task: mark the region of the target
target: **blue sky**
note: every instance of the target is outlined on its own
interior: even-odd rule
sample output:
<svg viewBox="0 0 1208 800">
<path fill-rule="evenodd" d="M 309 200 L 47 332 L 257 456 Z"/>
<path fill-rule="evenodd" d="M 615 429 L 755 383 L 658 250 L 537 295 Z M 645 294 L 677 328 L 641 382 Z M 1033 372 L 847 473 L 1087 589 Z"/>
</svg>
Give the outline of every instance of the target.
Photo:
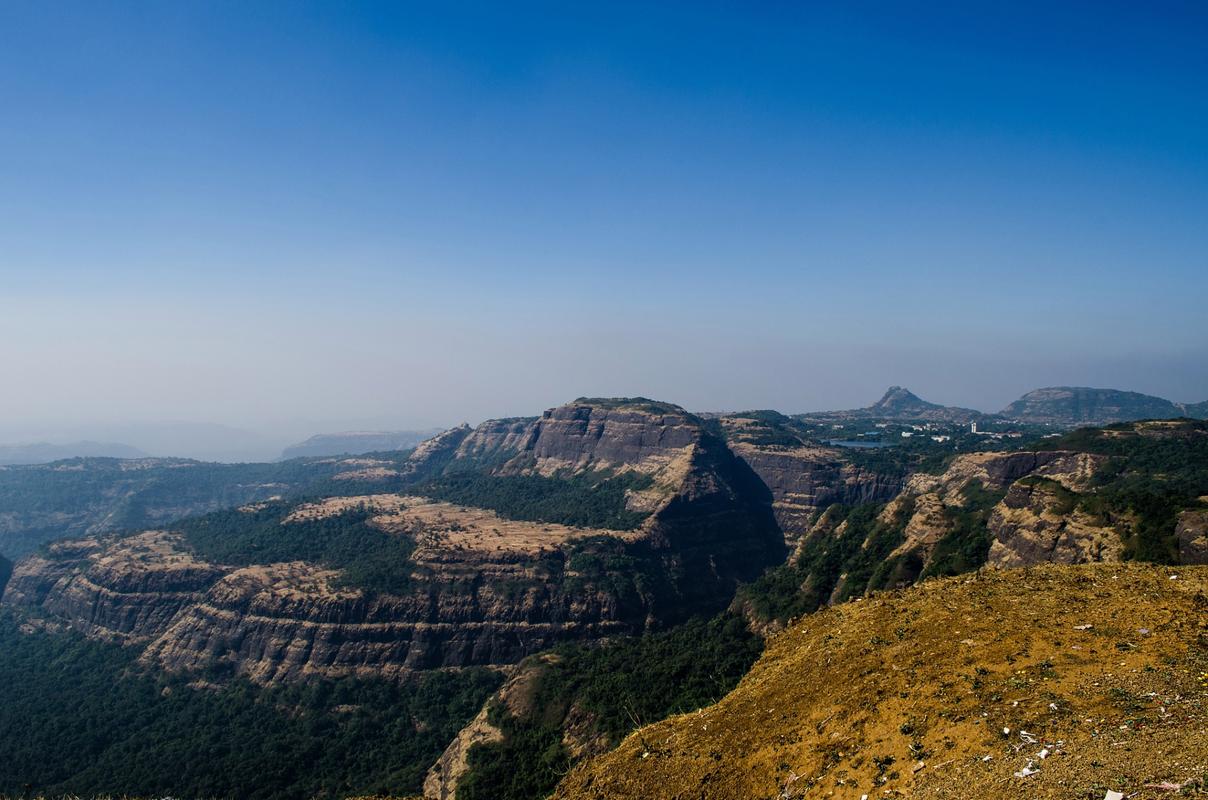
<svg viewBox="0 0 1208 800">
<path fill-rule="evenodd" d="M 427 426 L 535 411 L 584 393 L 654 395 L 695 409 L 765 407 L 791 411 L 867 404 L 894 382 L 936 401 L 995 410 L 1036 385 L 1083 384 L 1135 389 L 1186 401 L 1208 399 L 1208 11 L 1199 3 L 546 3 L 77 3 L 0 1 L 0 353 L 12 379 L 0 403 L 11 428 L 103 420 L 192 419 L 256 427 L 284 424 Z"/>
</svg>

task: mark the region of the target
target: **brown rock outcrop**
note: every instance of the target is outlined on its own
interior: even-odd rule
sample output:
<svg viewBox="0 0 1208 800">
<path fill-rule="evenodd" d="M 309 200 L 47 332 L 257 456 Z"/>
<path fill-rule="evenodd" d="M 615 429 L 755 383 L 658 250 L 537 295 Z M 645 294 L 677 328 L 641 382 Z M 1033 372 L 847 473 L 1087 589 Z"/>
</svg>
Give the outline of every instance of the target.
<svg viewBox="0 0 1208 800">
<path fill-rule="evenodd" d="M 94 539 L 57 543 L 49 547 L 47 556 L 33 555 L 18 563 L 3 597 L 5 604 L 35 606 L 68 621 L 85 635 L 103 640 L 135 643 L 148 641 L 165 630 L 178 612 L 199 600 L 224 573 L 220 568 L 198 561 L 182 548 L 179 535 L 158 530 L 108 542 Z"/>
<path fill-rule="evenodd" d="M 749 443 L 739 441 L 730 443 L 731 449 L 755 472 L 771 492 L 775 516 L 790 547 L 809 532 L 809 528 L 819 511 L 833 504 L 853 505 L 889 501 L 902 490 L 903 482 L 897 477 L 865 470 L 844 460 L 841 452 L 834 448 L 813 447 L 779 448 L 760 447 Z"/>
<path fill-rule="evenodd" d="M 1186 564 L 1208 564 L 1208 510 L 1189 510 L 1181 513 L 1177 521 L 1176 531 L 1180 561 Z"/>
<path fill-rule="evenodd" d="M 987 562 L 992 566 L 1007 567 L 1027 566 L 1045 562 L 1069 564 L 1119 560 L 1123 545 L 1119 532 L 1111 527 L 1105 527 L 1075 508 L 1068 492 L 1044 481 L 1021 482 L 1012 485 L 1004 499 L 992 510 L 987 524 L 994 537 Z"/>
</svg>

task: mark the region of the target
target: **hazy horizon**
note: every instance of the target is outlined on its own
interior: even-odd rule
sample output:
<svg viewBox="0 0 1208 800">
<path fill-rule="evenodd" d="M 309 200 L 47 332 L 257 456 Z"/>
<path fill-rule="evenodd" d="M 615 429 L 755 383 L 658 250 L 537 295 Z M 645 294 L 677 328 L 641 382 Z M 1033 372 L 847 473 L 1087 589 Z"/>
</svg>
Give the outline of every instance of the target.
<svg viewBox="0 0 1208 800">
<path fill-rule="evenodd" d="M 534 413 L 583 395 L 645 395 L 696 410 L 778 409 L 789 413 L 868 406 L 895 383 L 932 402 L 995 412 L 1034 387 L 1076 385 L 1137 391 L 1181 402 L 1208 401 L 1208 11 L 1195 5 L 1023 4 L 972 11 L 956 5 L 540 4 L 137 4 L 58 3 L 0 5 L 0 261 L 0 443 L 27 441 L 39 432 L 94 431 L 173 420 L 239 428 L 276 443 L 346 429 L 420 429 Z"/>
<path fill-rule="evenodd" d="M 87 442 L 136 446 L 152 456 L 175 456 L 224 461 L 260 461 L 276 459 L 282 449 L 316 435 L 353 432 L 420 431 L 450 428 L 462 423 L 477 424 L 491 418 L 538 415 L 547 409 L 583 396 L 649 396 L 653 399 L 678 402 L 673 399 L 630 392 L 626 394 L 578 395 L 513 413 L 498 413 L 428 424 L 409 424 L 406 417 L 387 417 L 352 419 L 277 419 L 261 424 L 241 425 L 205 420 L 84 421 L 69 425 L 24 426 L 0 423 L 0 446 L 44 443 L 71 444 Z M 808 408 L 768 405 L 750 405 L 727 407 L 695 407 L 690 404 L 676 403 L 693 412 L 711 412 L 773 409 L 789 414 L 853 409 L 870 405 L 882 396 L 878 394 L 844 405 Z M 906 388 L 925 400 L 951 406 L 962 406 L 962 403 L 939 401 L 906 385 Z M 963 406 L 991 414 L 1002 410 L 1008 403 L 993 407 Z M 1119 386 L 1091 387 L 1136 391 Z M 1166 397 L 1176 402 L 1197 402 L 1201 401 Z"/>
</svg>

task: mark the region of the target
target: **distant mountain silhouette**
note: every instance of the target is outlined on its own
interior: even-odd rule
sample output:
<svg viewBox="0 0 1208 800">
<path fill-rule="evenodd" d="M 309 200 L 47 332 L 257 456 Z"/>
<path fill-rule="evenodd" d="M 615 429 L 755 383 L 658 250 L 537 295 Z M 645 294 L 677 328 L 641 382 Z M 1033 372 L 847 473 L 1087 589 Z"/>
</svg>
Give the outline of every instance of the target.
<svg viewBox="0 0 1208 800">
<path fill-rule="evenodd" d="M 84 457 L 141 458 L 148 455 L 144 452 L 127 444 L 80 441 L 63 444 L 55 444 L 44 442 L 20 444 L 0 445 L 0 465 L 41 464 L 69 458 Z"/>
<path fill-rule="evenodd" d="M 864 418 L 933 421 L 964 423 L 987 416 L 978 410 L 958 407 L 949 407 L 923 400 L 906 388 L 894 385 L 890 387 L 876 403 L 864 408 L 804 415 L 811 417 L 846 418 Z"/>
<path fill-rule="evenodd" d="M 1148 419 L 1164 419 L 1188 416 L 1202 418 L 1208 417 L 1208 402 L 1193 404 L 1180 404 L 1159 397 L 1121 390 L 1083 387 L 1046 387 L 1029 392 L 1003 410 L 1002 415 L 1009 418 L 1031 423 L 1066 426 L 1085 425 L 1099 425 Z"/>
<path fill-rule="evenodd" d="M 354 455 L 372 452 L 408 449 L 414 447 L 422 441 L 441 433 L 443 428 L 418 431 L 348 432 L 315 435 L 300 443 L 285 448 L 281 455 L 282 459 L 306 457 L 345 455 Z"/>
</svg>

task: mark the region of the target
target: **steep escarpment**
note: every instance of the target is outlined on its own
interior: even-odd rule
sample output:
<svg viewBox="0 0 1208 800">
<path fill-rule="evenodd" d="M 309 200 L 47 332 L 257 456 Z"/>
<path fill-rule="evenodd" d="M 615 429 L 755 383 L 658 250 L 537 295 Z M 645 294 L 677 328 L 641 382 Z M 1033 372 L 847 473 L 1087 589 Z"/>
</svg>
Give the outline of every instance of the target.
<svg viewBox="0 0 1208 800">
<path fill-rule="evenodd" d="M 534 460 L 533 468 L 546 474 L 564 470 L 600 469 L 623 466 L 650 472 L 664 469 L 690 449 L 700 444 L 705 434 L 700 420 L 675 406 L 638 399 L 632 402 L 580 399 L 574 403 L 547 411 L 536 424 L 531 444 L 524 449 L 523 456 Z M 523 461 L 511 468 L 524 468 Z"/>
<path fill-rule="evenodd" d="M 999 797 L 1104 797 L 1109 788 L 1139 798 L 1166 797 L 1172 791 L 1201 789 L 1208 760 L 1208 698 L 1203 681 L 1208 671 L 1208 568 L 1173 569 L 1147 565 L 1047 566 L 1029 570 L 989 570 L 835 607 L 806 617 L 773 638 L 764 654 L 736 689 L 715 705 L 636 730 L 617 749 L 572 771 L 554 793 L 555 800 L 608 800 L 612 798 L 772 798 L 905 796 L 940 798 Z"/>
<path fill-rule="evenodd" d="M 806 533 L 819 511 L 835 504 L 853 505 L 886 502 L 902 491 L 902 476 L 867 470 L 846 460 L 835 449 L 812 446 L 778 449 L 756 446 L 740 442 L 732 445 L 735 452 L 766 484 L 773 497 L 776 517 L 784 532 L 787 545 L 792 546 Z"/>
<path fill-rule="evenodd" d="M 161 531 L 151 531 L 124 538 L 73 540 L 53 544 L 42 554 L 31 555 L 17 564 L 3 596 L 4 604 L 41 609 L 54 617 L 70 621 L 76 629 L 95 639 L 128 643 L 146 642 L 161 634 L 181 610 L 203 598 L 207 590 L 224 575 L 222 569 L 195 559 L 183 546 L 180 535 Z"/>
<path fill-rule="evenodd" d="M 775 628 L 790 618 L 880 589 L 907 586 L 925 577 L 962 574 L 982 566 L 1016 567 L 1048 563 L 1076 564 L 1103 561 L 1139 560 L 1163 563 L 1200 563 L 1205 551 L 1203 520 L 1208 512 L 1208 427 L 1200 421 L 1133 422 L 1099 430 L 1087 429 L 1047 443 L 1054 449 L 956 455 L 940 473 L 914 473 L 898 496 L 884 505 L 833 506 L 813 522 L 788 562 L 741 590 L 740 605 L 754 626 Z"/>
<path fill-rule="evenodd" d="M 530 420 L 502 420 L 446 432 L 422 445 L 400 469 L 417 493 L 333 497 L 318 501 L 273 501 L 183 522 L 178 530 L 66 542 L 22 562 L 3 602 L 34 609 L 96 638 L 115 639 L 144 647 L 143 663 L 175 672 L 216 671 L 245 676 L 262 683 L 345 675 L 392 676 L 442 667 L 509 664 L 558 644 L 654 629 L 726 606 L 737 585 L 782 559 L 783 541 L 772 514 L 770 493 L 754 473 L 696 419 L 675 407 L 616 401 L 580 401 Z M 590 527 L 590 519 L 619 520 L 623 528 Z"/>
<path fill-rule="evenodd" d="M 759 411 L 726 415 L 717 420 L 717 425 L 732 451 L 755 472 L 771 493 L 775 516 L 784 534 L 786 543 L 791 548 L 806 534 L 820 511 L 834 504 L 855 505 L 885 502 L 897 495 L 903 487 L 904 475 L 899 472 L 876 471 L 855 464 L 841 448 L 818 446 L 788 417 L 773 411 Z"/>
<path fill-rule="evenodd" d="M 511 459 L 529 443 L 535 430 L 537 418 L 511 418 L 489 420 L 475 427 L 464 424 L 448 430 L 421 443 L 415 450 L 402 469 L 403 473 L 414 482 L 431 479 L 450 472 L 492 469 Z"/>
</svg>

